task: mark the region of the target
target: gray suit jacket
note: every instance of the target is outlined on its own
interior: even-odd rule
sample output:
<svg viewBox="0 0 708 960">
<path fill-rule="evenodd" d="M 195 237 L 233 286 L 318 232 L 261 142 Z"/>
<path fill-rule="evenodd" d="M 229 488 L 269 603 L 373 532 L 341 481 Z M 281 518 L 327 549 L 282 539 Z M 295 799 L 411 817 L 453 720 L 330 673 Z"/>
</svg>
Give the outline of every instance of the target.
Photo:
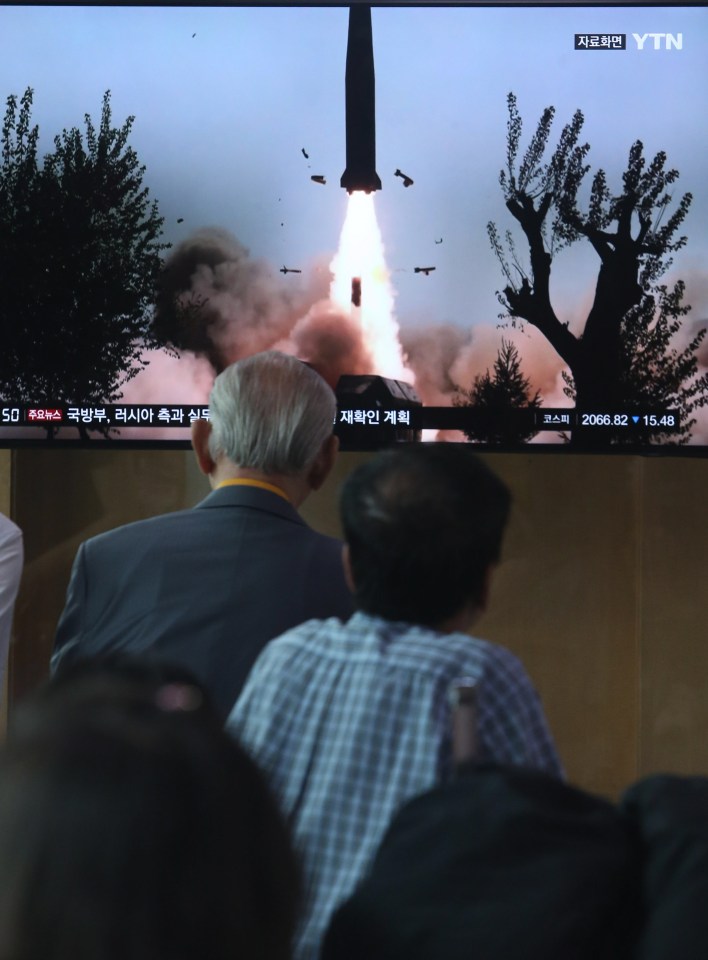
<svg viewBox="0 0 708 960">
<path fill-rule="evenodd" d="M 354 607 L 344 579 L 340 541 L 314 532 L 287 501 L 268 490 L 244 486 L 227 486 L 215 491 L 194 508 L 133 523 L 93 538 L 81 545 L 74 561 L 65 608 L 59 620 L 51 664 L 53 672 L 61 665 L 81 658 L 121 653 L 150 655 L 188 668 L 203 683 L 224 715 L 231 709 L 255 659 L 269 639 L 309 619 L 336 616 L 346 620 Z"/>
</svg>

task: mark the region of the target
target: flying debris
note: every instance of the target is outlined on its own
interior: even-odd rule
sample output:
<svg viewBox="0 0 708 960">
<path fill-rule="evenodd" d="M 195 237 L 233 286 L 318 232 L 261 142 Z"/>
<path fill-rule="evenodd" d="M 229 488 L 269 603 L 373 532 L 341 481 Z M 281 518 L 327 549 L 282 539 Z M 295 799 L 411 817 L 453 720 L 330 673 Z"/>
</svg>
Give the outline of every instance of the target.
<svg viewBox="0 0 708 960">
<path fill-rule="evenodd" d="M 196 32 L 192 34 L 192 38 L 196 37 Z"/>
<path fill-rule="evenodd" d="M 394 176 L 400 177 L 403 181 L 403 187 L 409 187 L 414 184 L 414 180 L 408 176 L 399 169 L 396 169 Z"/>
<path fill-rule="evenodd" d="M 309 155 L 306 151 L 305 148 L 302 148 L 301 151 L 303 155 L 306 159 L 309 159 Z"/>
<path fill-rule="evenodd" d="M 176 219 L 178 220 L 176 221 L 178 224 L 184 222 L 184 218 L 181 217 Z"/>
<path fill-rule="evenodd" d="M 431 272 L 436 270 L 436 266 L 430 266 L 428 267 L 415 267 L 414 270 L 415 273 L 422 273 L 428 276 Z"/>
<path fill-rule="evenodd" d="M 353 277 L 351 283 L 351 301 L 354 306 L 360 307 L 361 303 L 361 278 L 357 277 Z"/>
<path fill-rule="evenodd" d="M 283 273 L 284 275 L 289 273 L 293 273 L 298 274 L 302 273 L 302 269 L 293 268 L 289 268 L 284 266 L 280 268 L 279 272 Z"/>
<path fill-rule="evenodd" d="M 345 78 L 346 166 L 339 185 L 350 193 L 363 190 L 367 193 L 381 189 L 381 181 L 375 169 L 375 77 L 371 17 L 371 7 L 367 4 L 357 3 L 349 7 L 349 18 Z"/>
<path fill-rule="evenodd" d="M 442 236 L 439 240 L 434 240 L 435 244 L 442 244 L 443 240 Z"/>
<path fill-rule="evenodd" d="M 326 179 L 324 175 L 313 175 L 309 178 L 315 182 L 326 186 Z"/>
</svg>

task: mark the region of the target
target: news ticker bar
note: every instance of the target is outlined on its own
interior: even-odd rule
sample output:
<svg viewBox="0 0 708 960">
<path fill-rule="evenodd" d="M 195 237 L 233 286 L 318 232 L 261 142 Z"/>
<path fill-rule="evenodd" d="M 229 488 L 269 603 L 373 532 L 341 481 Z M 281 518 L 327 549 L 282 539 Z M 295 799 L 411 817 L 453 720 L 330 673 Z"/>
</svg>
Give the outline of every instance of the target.
<svg viewBox="0 0 708 960">
<path fill-rule="evenodd" d="M 373 428 L 378 427 L 417 430 L 457 430 L 493 428 L 497 425 L 524 431 L 561 431 L 579 428 L 610 428 L 614 430 L 671 432 L 680 429 L 680 418 L 676 411 L 643 410 L 630 412 L 582 411 L 572 408 L 546 408 L 496 412 L 473 407 L 437 407 L 415 406 L 390 408 L 373 407 L 338 407 L 335 423 L 337 427 Z M 134 427 L 147 428 L 186 428 L 196 419 L 209 419 L 208 407 L 193 405 L 145 405 L 133 404 L 90 406 L 0 405 L 0 428 L 53 427 L 83 427 L 97 429 Z"/>
<path fill-rule="evenodd" d="M 94 406 L 67 406 L 59 405 L 43 407 L 35 405 L 0 405 L 0 427 L 66 427 L 82 425 L 96 429 L 128 427 L 166 427 L 185 428 L 198 419 L 209 419 L 208 406 L 186 405 L 169 405 L 121 404 Z"/>
<path fill-rule="evenodd" d="M 520 432 L 563 431 L 583 427 L 641 431 L 671 432 L 680 429 L 680 419 L 676 411 L 646 411 L 628 413 L 608 412 L 586 412 L 569 408 L 547 408 L 498 412 L 472 407 L 412 407 L 392 410 L 364 409 L 338 409 L 337 423 L 355 427 L 382 426 L 408 427 L 414 430 L 460 430 L 498 426 L 516 429 Z"/>
</svg>

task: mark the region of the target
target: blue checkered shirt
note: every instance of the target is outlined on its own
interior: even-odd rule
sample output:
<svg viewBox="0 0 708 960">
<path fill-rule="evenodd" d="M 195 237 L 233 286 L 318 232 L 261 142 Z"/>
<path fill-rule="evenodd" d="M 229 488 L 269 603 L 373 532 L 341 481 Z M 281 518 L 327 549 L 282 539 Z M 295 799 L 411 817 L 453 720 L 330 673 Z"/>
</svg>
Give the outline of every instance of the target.
<svg viewBox="0 0 708 960">
<path fill-rule="evenodd" d="M 451 682 L 465 676 L 478 680 L 477 727 L 479 758 L 538 768 L 562 776 L 561 767 L 537 695 L 520 661 L 505 649 L 461 633 L 441 634 L 428 629 L 384 620 L 358 612 L 345 624 L 336 619 L 309 621 L 271 642 L 260 655 L 228 720 L 227 729 L 239 739 L 265 771 L 289 821 L 304 865 L 305 885 L 303 913 L 295 950 L 296 960 L 315 960 L 331 914 L 363 877 L 389 823 L 402 803 L 449 777 L 451 770 L 451 709 L 448 695 Z"/>
</svg>

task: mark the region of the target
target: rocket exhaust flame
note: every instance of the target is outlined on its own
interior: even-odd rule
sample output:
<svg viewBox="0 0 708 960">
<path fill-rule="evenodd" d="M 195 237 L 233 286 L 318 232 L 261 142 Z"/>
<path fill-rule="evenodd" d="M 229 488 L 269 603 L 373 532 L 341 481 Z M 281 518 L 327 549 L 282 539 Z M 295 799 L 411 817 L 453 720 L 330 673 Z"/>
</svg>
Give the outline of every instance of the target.
<svg viewBox="0 0 708 960">
<path fill-rule="evenodd" d="M 330 266 L 333 277 L 329 298 L 343 311 L 350 314 L 360 325 L 364 341 L 373 359 L 374 368 L 371 372 L 393 379 L 404 380 L 413 384 L 414 375 L 406 365 L 399 337 L 399 327 L 394 314 L 394 294 L 385 260 L 383 243 L 375 212 L 373 195 L 357 191 L 349 195 L 347 213 L 340 239 L 339 249 Z"/>
<path fill-rule="evenodd" d="M 415 381 L 412 372 L 406 365 L 399 337 L 399 328 L 394 315 L 394 295 L 385 261 L 383 244 L 376 218 L 372 193 L 382 187 L 376 170 L 375 121 L 375 76 L 370 5 L 361 3 L 349 6 L 349 16 L 345 84 L 346 134 L 346 167 L 339 184 L 349 193 L 347 212 L 341 235 L 339 250 L 331 265 L 332 281 L 329 299 L 360 325 L 363 342 L 373 360 L 374 368 L 371 372 L 392 379 Z"/>
</svg>

